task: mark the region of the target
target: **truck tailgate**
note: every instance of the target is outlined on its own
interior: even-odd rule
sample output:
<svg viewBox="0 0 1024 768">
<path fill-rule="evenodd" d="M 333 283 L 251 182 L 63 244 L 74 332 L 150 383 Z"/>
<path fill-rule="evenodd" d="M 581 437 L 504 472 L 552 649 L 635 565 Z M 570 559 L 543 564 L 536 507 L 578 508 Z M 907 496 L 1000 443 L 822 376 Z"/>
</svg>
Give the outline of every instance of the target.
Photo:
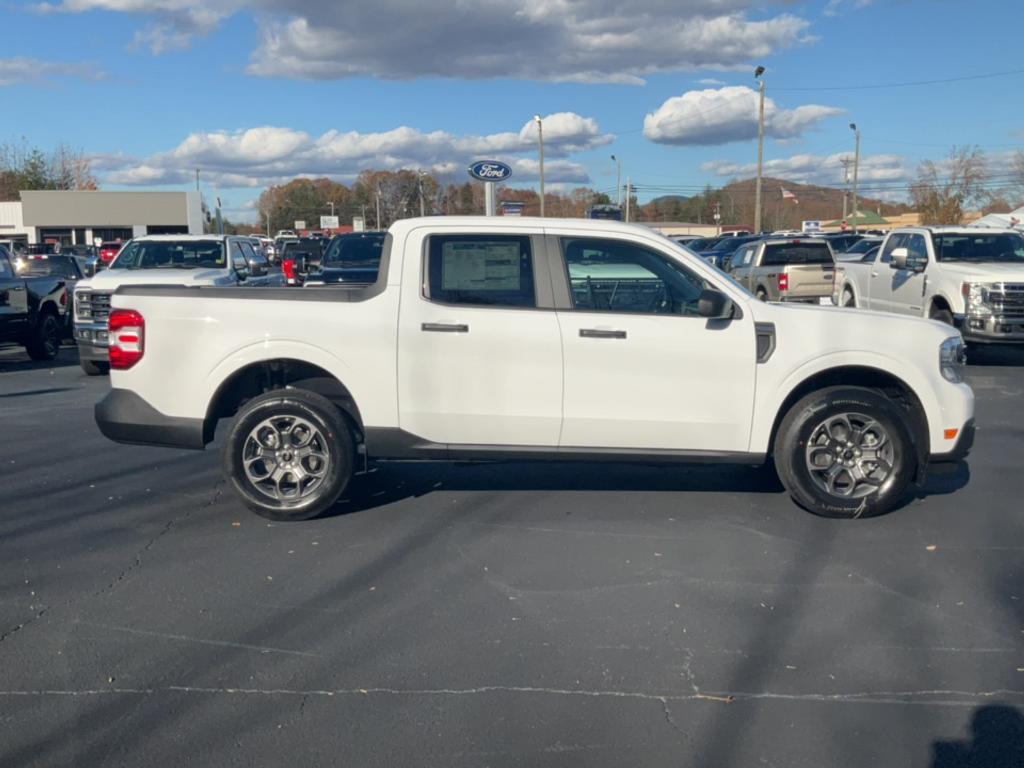
<svg viewBox="0 0 1024 768">
<path fill-rule="evenodd" d="M 791 298 L 810 298 L 832 295 L 835 265 L 805 264 L 786 266 L 785 271 L 788 276 L 789 286 L 786 295 Z"/>
</svg>

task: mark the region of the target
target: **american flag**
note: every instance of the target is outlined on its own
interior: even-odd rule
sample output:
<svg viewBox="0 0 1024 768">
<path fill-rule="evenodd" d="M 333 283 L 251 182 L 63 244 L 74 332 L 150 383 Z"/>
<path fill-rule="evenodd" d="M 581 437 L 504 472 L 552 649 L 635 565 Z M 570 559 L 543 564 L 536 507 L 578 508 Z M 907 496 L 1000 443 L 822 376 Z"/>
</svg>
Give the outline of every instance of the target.
<svg viewBox="0 0 1024 768">
<path fill-rule="evenodd" d="M 781 187 L 782 199 L 793 199 L 794 203 L 798 204 L 798 200 L 795 194 Z"/>
</svg>

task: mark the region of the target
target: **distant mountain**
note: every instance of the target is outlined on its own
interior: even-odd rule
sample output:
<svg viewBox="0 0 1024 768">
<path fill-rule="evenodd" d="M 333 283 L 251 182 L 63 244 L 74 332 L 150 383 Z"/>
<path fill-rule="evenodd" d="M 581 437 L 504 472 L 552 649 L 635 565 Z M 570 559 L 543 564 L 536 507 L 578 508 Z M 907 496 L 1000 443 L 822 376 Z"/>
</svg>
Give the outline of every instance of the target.
<svg viewBox="0 0 1024 768">
<path fill-rule="evenodd" d="M 734 225 L 749 227 L 753 226 L 756 179 L 745 179 L 731 182 L 719 189 L 692 197 L 672 196 L 658 197 L 640 208 L 640 218 L 644 220 L 679 221 L 698 223 L 712 223 L 717 204 L 723 226 Z M 798 183 L 777 178 L 767 177 L 762 179 L 762 211 L 764 229 L 798 229 L 803 220 L 834 221 L 843 216 L 843 189 Z M 858 197 L 858 210 L 880 212 L 882 217 L 911 211 L 909 205 L 888 203 L 872 198 Z M 782 197 L 782 189 L 794 194 L 795 199 Z M 848 200 L 848 212 L 852 212 L 852 200 Z"/>
</svg>

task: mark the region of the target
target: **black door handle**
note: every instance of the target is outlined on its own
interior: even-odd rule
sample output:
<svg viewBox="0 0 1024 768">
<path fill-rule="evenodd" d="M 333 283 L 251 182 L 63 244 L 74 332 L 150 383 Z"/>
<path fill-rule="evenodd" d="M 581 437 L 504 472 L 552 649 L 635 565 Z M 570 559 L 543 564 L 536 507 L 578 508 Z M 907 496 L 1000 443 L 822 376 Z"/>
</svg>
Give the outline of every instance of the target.
<svg viewBox="0 0 1024 768">
<path fill-rule="evenodd" d="M 469 333 L 469 326 L 465 324 L 429 323 L 425 322 L 421 325 L 421 331 L 432 332 Z"/>
<path fill-rule="evenodd" d="M 580 329 L 579 336 L 586 338 L 598 338 L 621 339 L 627 338 L 627 331 L 618 330 L 585 329 Z"/>
</svg>

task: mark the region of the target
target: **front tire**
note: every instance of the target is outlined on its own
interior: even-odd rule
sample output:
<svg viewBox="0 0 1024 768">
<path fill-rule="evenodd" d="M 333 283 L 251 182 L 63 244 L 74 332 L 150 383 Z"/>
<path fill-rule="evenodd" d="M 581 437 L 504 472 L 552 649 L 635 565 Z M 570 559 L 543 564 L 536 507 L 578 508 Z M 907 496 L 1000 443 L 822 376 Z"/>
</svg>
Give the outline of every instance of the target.
<svg viewBox="0 0 1024 768">
<path fill-rule="evenodd" d="M 916 463 L 913 438 L 906 414 L 897 404 L 873 390 L 856 387 L 830 387 L 807 395 L 790 409 L 780 424 L 775 442 L 774 459 L 780 480 L 798 504 L 816 515 L 833 518 L 869 517 L 890 511 L 905 501 L 912 486 Z"/>
<path fill-rule="evenodd" d="M 856 308 L 857 306 L 856 301 L 851 291 L 845 290 L 843 294 L 842 302 L 841 306 L 845 308 Z"/>
<path fill-rule="evenodd" d="M 26 350 L 31 359 L 37 361 L 49 361 L 55 359 L 59 353 L 61 342 L 61 330 L 59 322 L 55 316 L 47 312 L 41 316 L 26 346 Z"/>
<path fill-rule="evenodd" d="M 87 376 L 98 376 L 110 374 L 109 373 L 110 368 L 108 363 L 100 361 L 86 360 L 82 359 L 80 363 L 81 368 Z"/>
<path fill-rule="evenodd" d="M 354 450 L 352 434 L 340 410 L 327 399 L 315 393 L 298 389 L 283 389 L 266 393 L 252 400 L 241 410 L 228 438 L 224 454 L 225 474 L 247 507 L 260 516 L 274 521 L 296 521 L 312 519 L 332 507 L 345 489 L 352 475 Z"/>
<path fill-rule="evenodd" d="M 941 322 L 950 326 L 954 326 L 954 318 L 952 313 L 950 310 L 942 308 L 933 308 L 929 314 L 929 318 L 936 321 Z"/>
</svg>

